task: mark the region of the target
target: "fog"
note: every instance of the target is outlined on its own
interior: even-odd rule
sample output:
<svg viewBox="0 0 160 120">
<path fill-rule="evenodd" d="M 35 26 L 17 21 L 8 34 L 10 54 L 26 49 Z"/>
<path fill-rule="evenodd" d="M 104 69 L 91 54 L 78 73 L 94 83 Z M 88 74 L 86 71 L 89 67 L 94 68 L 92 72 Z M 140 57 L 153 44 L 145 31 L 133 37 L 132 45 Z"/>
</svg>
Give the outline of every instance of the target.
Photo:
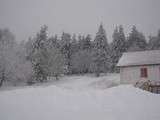
<svg viewBox="0 0 160 120">
<path fill-rule="evenodd" d="M 85 34 L 90 33 L 93 37 L 97 31 L 99 24 L 102 22 L 106 30 L 109 40 L 111 40 L 111 36 L 113 32 L 114 26 L 122 24 L 124 27 L 127 34 L 132 25 L 136 25 L 139 30 L 143 32 L 147 36 L 151 35 L 149 34 L 155 35 L 160 27 L 159 23 L 160 19 L 160 13 L 159 15 L 160 7 L 160 0 L 0 0 L 0 28 L 9 28 L 16 36 L 17 40 L 26 40 L 30 36 L 34 35 L 40 28 L 40 26 L 45 24 L 49 26 L 49 30 L 51 34 L 61 34 L 63 31 L 71 33 L 77 33 Z"/>
</svg>

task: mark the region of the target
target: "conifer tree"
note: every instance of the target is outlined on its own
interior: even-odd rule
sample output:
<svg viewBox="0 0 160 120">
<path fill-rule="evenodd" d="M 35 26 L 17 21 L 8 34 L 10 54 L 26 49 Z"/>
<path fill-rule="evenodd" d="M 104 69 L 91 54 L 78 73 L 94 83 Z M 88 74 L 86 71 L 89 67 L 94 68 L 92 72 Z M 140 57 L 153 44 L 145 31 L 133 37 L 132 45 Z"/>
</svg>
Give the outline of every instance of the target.
<svg viewBox="0 0 160 120">
<path fill-rule="evenodd" d="M 89 50 L 91 47 L 91 36 L 88 34 L 89 35 L 80 37 L 79 42 L 81 51 L 82 50 L 87 50 L 85 49 Z"/>
<path fill-rule="evenodd" d="M 78 51 L 79 49 L 79 47 L 77 39 L 75 34 L 73 34 L 71 41 L 71 53 L 72 55 Z"/>
<path fill-rule="evenodd" d="M 135 26 L 133 26 L 132 29 L 131 33 L 129 35 L 127 43 L 127 51 L 138 51 L 145 50 L 147 45 L 147 43 L 145 37 L 142 33 L 137 30 Z"/>
<path fill-rule="evenodd" d="M 52 47 L 59 48 L 60 45 L 59 44 L 58 36 L 56 35 L 51 37 L 48 39 L 48 45 L 46 46 L 50 47 L 48 46 Z"/>
<path fill-rule="evenodd" d="M 47 81 L 47 62 L 46 64 L 47 58 L 47 45 L 46 47 L 47 41 L 47 31 L 48 27 L 46 26 L 42 26 L 40 31 L 37 35 L 33 43 L 32 58 L 31 56 L 32 60 L 31 59 L 35 75 L 35 80 L 41 82 L 45 81 L 46 79 Z"/>
<path fill-rule="evenodd" d="M 157 36 L 150 36 L 149 38 L 148 49 L 153 50 L 160 50 L 160 30 L 158 30 L 158 32 Z"/>
<path fill-rule="evenodd" d="M 63 33 L 61 39 L 60 47 L 61 51 L 64 56 L 65 60 L 65 64 L 66 72 L 67 74 L 71 74 L 71 70 L 72 72 L 71 67 L 71 54 L 72 56 L 71 47 L 71 35 L 67 33 Z"/>
<path fill-rule="evenodd" d="M 111 70 L 112 72 L 116 71 L 115 72 L 119 70 L 117 69 L 116 65 L 118 62 L 118 61 L 122 55 L 124 51 L 125 53 L 126 49 L 126 42 L 123 28 L 120 24 L 120 26 L 115 28 L 114 32 L 112 38 L 113 36 L 113 40 L 111 44 L 111 48 L 112 50 L 111 54 L 112 64 Z"/>
<path fill-rule="evenodd" d="M 107 39 L 105 30 L 104 29 L 102 23 L 99 28 L 97 34 L 96 32 L 96 36 L 94 40 L 94 52 L 93 57 L 94 65 L 94 69 L 97 77 L 98 76 L 99 76 L 101 72 L 106 72 L 108 71 L 110 66 L 109 61 L 109 47 Z"/>
</svg>

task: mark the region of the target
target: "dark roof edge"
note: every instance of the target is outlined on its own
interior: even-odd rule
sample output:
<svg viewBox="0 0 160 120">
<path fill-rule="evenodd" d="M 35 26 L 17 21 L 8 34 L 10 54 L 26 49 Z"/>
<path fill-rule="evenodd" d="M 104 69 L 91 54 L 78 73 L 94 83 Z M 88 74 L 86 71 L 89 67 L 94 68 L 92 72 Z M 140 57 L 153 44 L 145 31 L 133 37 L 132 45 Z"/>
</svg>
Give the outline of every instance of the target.
<svg viewBox="0 0 160 120">
<path fill-rule="evenodd" d="M 149 66 L 156 65 L 160 65 L 160 63 L 158 64 L 147 64 L 135 65 L 122 65 L 118 66 L 117 64 L 117 67 L 131 67 L 144 66 Z"/>
</svg>

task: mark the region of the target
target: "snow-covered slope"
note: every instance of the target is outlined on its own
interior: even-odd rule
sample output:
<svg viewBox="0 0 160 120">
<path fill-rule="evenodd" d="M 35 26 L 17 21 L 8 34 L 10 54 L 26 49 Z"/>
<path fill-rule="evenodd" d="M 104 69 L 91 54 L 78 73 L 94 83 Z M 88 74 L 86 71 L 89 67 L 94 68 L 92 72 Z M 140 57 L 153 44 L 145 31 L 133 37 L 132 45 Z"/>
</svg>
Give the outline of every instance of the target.
<svg viewBox="0 0 160 120">
<path fill-rule="evenodd" d="M 97 82 L 95 77 L 93 81 L 88 83 L 86 82 L 86 86 L 84 81 L 78 86 L 80 82 L 78 78 L 77 82 L 72 79 L 67 82 L 60 82 L 55 85 L 52 85 L 40 87 L 30 87 L 23 89 L 12 90 L 6 91 L 0 91 L 0 120 L 160 120 L 160 95 L 154 94 L 147 92 L 141 90 L 130 85 L 122 85 L 106 89 L 98 89 L 94 87 Z M 80 86 L 86 88 L 84 89 L 74 89 Z M 102 80 L 98 78 L 100 81 L 104 81 L 104 79 Z M 88 84 L 89 89 L 86 90 Z"/>
<path fill-rule="evenodd" d="M 55 84 L 56 86 L 68 89 L 75 90 L 82 90 L 80 91 L 84 90 L 87 91 L 91 89 L 103 89 L 118 85 L 120 83 L 120 79 L 118 78 L 120 78 L 119 74 L 110 74 L 104 75 L 100 77 L 95 77 L 94 75 L 90 75 L 91 74 L 82 76 L 77 76 L 63 77 L 59 82 L 58 80 Z"/>
</svg>

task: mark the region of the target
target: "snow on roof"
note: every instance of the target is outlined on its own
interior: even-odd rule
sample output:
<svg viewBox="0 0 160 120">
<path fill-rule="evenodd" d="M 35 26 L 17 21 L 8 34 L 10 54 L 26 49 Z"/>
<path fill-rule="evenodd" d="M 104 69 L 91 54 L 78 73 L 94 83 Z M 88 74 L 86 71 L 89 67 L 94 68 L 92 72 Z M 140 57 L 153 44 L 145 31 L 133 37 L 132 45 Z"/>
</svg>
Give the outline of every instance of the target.
<svg viewBox="0 0 160 120">
<path fill-rule="evenodd" d="M 144 51 L 132 52 L 127 52 L 123 54 L 118 63 L 117 66 L 129 66 L 144 65 L 149 65 L 160 64 L 160 50 L 152 50 L 148 51 Z"/>
</svg>

